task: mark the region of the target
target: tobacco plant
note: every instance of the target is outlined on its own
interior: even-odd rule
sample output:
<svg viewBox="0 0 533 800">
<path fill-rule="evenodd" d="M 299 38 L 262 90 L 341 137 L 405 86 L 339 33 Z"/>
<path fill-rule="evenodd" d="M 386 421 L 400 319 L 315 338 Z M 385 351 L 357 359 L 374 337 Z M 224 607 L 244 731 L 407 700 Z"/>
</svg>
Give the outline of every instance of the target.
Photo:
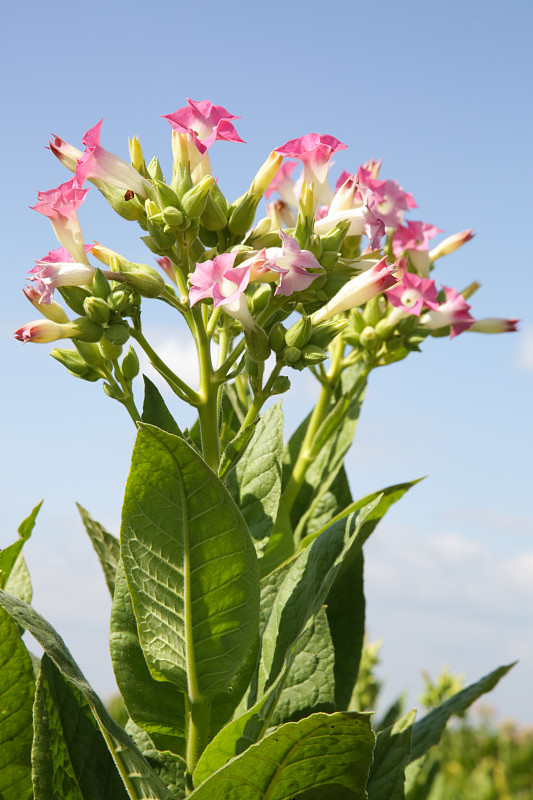
<svg viewBox="0 0 533 800">
<path fill-rule="evenodd" d="M 188 106 L 166 116 L 172 127 L 173 175 L 167 184 L 157 157 L 146 165 L 138 138 L 130 140 L 130 164 L 100 147 L 100 122 L 82 138 L 83 151 L 55 136 L 49 150 L 75 175 L 56 189 L 39 193 L 35 210 L 49 218 L 61 246 L 35 263 L 25 295 L 42 316 L 14 333 L 22 342 L 72 341 L 71 349 L 55 348 L 50 354 L 76 377 L 97 384 L 130 415 L 137 432 L 117 539 L 80 508 L 82 519 L 100 561 L 112 599 L 110 649 L 118 688 L 128 715 L 125 728 L 116 723 L 81 672 L 59 634 L 31 605 L 31 585 L 22 554 L 40 506 L 22 523 L 17 540 L 1 552 L 0 796 L 6 800 L 181 798 L 259 800 L 405 797 L 405 774 L 411 782 L 450 718 L 496 684 L 510 666 L 499 668 L 415 721 L 415 710 L 398 717 L 392 709 L 380 723 L 358 707 L 358 675 L 364 639 L 363 545 L 386 512 L 416 481 L 388 487 L 354 501 L 343 464 L 352 441 L 370 372 L 418 352 L 425 337 L 514 330 L 515 320 L 474 320 L 467 300 L 478 287 L 439 288 L 431 276 L 437 260 L 470 240 L 471 230 L 450 237 L 430 250 L 429 241 L 440 231 L 432 225 L 403 219 L 417 204 L 395 181 L 379 178 L 381 162 L 368 161 L 353 174 L 342 172 L 333 191 L 328 184 L 329 158 L 347 147 L 331 135 L 307 134 L 272 151 L 242 196 L 230 204 L 210 171 L 209 149 L 217 139 L 241 143 L 230 113 L 220 106 L 188 100 Z M 85 244 L 76 212 L 87 194 L 89 180 L 120 216 L 139 225 L 155 264 L 138 264 L 101 243 Z M 142 329 L 142 307 L 150 300 L 167 303 L 185 322 L 196 348 L 200 379 L 193 387 L 160 357 Z M 287 442 L 284 438 L 282 404 L 276 398 L 290 389 L 292 375 L 307 369 L 317 381 L 316 404 Z M 197 422 L 188 430 L 179 425 L 171 396 L 197 409 Z M 165 397 L 147 376 L 139 386 L 139 353 L 151 363 L 168 389 Z M 43 658 L 33 658 L 20 637 L 26 629 L 43 646 Z M 281 196 L 266 205 L 266 216 L 255 222 L 260 202 L 276 192 Z M 291 180 L 298 161 L 304 167 L 299 181 Z"/>
</svg>

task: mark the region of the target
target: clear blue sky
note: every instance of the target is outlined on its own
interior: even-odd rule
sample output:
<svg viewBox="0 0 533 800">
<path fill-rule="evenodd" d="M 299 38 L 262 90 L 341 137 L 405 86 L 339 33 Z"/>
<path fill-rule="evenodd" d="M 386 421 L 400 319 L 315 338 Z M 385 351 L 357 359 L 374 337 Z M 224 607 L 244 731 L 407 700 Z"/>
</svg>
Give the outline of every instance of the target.
<svg viewBox="0 0 533 800">
<path fill-rule="evenodd" d="M 112 684 L 105 654 L 108 604 L 98 566 L 73 510 L 76 499 L 116 533 L 134 431 L 128 417 L 95 386 L 76 381 L 47 356 L 48 346 L 22 345 L 12 339 L 12 331 L 37 315 L 21 294 L 26 272 L 56 244 L 49 222 L 31 210 L 37 191 L 52 188 L 70 177 L 44 147 L 52 132 L 79 146 L 82 134 L 103 116 L 102 144 L 127 159 L 127 136 L 139 134 L 147 159 L 158 153 L 167 175 L 170 169 L 170 126 L 159 117 L 185 104 L 185 97 L 212 100 L 242 117 L 236 124 L 246 146 L 221 142 L 211 151 L 212 167 L 228 197 L 240 196 L 271 149 L 309 131 L 332 134 L 348 145 L 333 169 L 353 171 L 370 156 L 383 157 L 382 177 L 397 179 L 420 206 L 410 217 L 435 224 L 448 234 L 472 227 L 477 235 L 463 250 L 438 263 L 437 279 L 460 289 L 476 278 L 484 285 L 473 299 L 475 316 L 521 317 L 521 333 L 497 337 L 465 333 L 453 341 L 434 340 L 406 361 L 373 374 L 349 468 L 354 496 L 423 474 L 430 476 L 396 507 L 366 548 L 370 638 L 384 638 L 382 673 L 391 696 L 409 686 L 414 704 L 423 667 L 435 673 L 445 662 L 472 681 L 502 663 L 522 659 L 491 699 L 502 715 L 533 723 L 530 680 L 533 663 L 533 553 L 531 392 L 533 385 L 533 315 L 531 311 L 531 148 L 532 8 L 529 2 L 340 2 L 333 5 L 315 3 L 177 3 L 93 2 L 89 9 L 59 0 L 53 6 L 27 1 L 4 10 L 1 51 L 4 107 L 2 216 L 4 285 L 0 344 L 4 374 L 2 406 L 4 546 L 13 540 L 18 523 L 41 497 L 47 498 L 26 555 L 34 576 L 35 606 L 57 626 L 94 686 L 105 696 Z M 132 224 L 117 219 L 93 189 L 79 214 L 86 241 L 95 238 L 132 258 L 152 263 Z M 185 362 L 188 346 L 159 309 L 147 314 L 155 336 L 167 341 Z M 296 425 L 296 407 L 313 391 L 304 380 L 298 400 L 287 405 L 288 426 Z"/>
</svg>

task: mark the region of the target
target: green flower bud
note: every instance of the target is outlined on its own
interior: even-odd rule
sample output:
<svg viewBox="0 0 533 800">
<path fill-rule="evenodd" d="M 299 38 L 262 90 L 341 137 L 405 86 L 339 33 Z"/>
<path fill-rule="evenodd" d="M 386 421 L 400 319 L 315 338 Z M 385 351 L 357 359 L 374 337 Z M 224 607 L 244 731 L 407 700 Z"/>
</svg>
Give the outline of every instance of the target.
<svg viewBox="0 0 533 800">
<path fill-rule="evenodd" d="M 86 315 L 91 321 L 104 326 L 109 320 L 111 311 L 109 307 L 104 299 L 97 297 L 88 297 L 84 302 L 83 306 Z"/>
<path fill-rule="evenodd" d="M 269 334 L 269 342 L 271 347 L 274 352 L 279 353 L 286 347 L 285 337 L 287 330 L 283 323 L 277 321 L 271 328 Z"/>
<path fill-rule="evenodd" d="M 327 347 L 336 336 L 347 327 L 348 323 L 347 319 L 332 319 L 313 327 L 311 333 L 309 340 L 309 343 L 323 349 Z"/>
<path fill-rule="evenodd" d="M 105 339 L 112 344 L 117 345 L 122 345 L 126 343 L 130 335 L 129 329 L 127 325 L 119 322 L 111 325 L 105 330 Z"/>
<path fill-rule="evenodd" d="M 101 339 L 103 332 L 102 326 L 92 321 L 86 317 L 81 317 L 73 320 L 74 331 L 69 338 L 78 339 L 84 342 L 97 342 Z"/>
<path fill-rule="evenodd" d="M 147 168 L 148 173 L 151 178 L 155 181 L 160 181 L 164 182 L 164 177 L 160 165 L 158 158 L 154 157 L 149 164 Z"/>
<path fill-rule="evenodd" d="M 162 211 L 162 218 L 166 224 L 164 230 L 165 231 L 167 227 L 171 230 L 175 230 L 179 231 L 184 230 L 188 227 L 189 223 L 187 219 L 180 210 L 172 206 L 167 206 Z"/>
<path fill-rule="evenodd" d="M 145 222 L 146 218 L 146 213 L 143 205 L 133 193 L 127 192 L 98 179 L 92 179 L 93 183 L 103 195 L 113 210 L 123 218 L 132 221 Z"/>
<path fill-rule="evenodd" d="M 290 389 L 291 384 L 290 380 L 287 376 L 283 376 L 279 375 L 274 381 L 272 385 L 271 394 L 280 394 L 284 393 Z"/>
<path fill-rule="evenodd" d="M 183 212 L 183 207 L 181 203 L 179 195 L 163 181 L 154 181 L 155 194 L 159 208 L 162 210 L 168 207 L 173 207 Z"/>
<path fill-rule="evenodd" d="M 257 363 L 265 361 L 270 356 L 270 348 L 268 338 L 264 330 L 255 324 L 254 326 L 246 329 L 244 331 L 247 352 L 251 360 Z"/>
<path fill-rule="evenodd" d="M 106 395 L 113 399 L 120 401 L 124 400 L 124 396 L 121 390 L 116 386 L 108 384 L 104 382 L 103 384 L 103 388 Z"/>
<path fill-rule="evenodd" d="M 99 345 L 95 343 L 88 343 L 77 340 L 73 340 L 73 343 L 82 359 L 90 366 L 96 369 L 104 367 L 105 363 L 104 359 L 102 356 Z"/>
<path fill-rule="evenodd" d="M 233 204 L 229 211 L 229 217 L 228 226 L 231 233 L 242 236 L 250 229 L 253 224 L 256 211 L 260 198 L 246 193 Z"/>
<path fill-rule="evenodd" d="M 339 253 L 336 251 L 327 251 L 323 252 L 319 259 L 321 265 L 327 270 L 333 270 L 337 266 L 339 259 Z"/>
<path fill-rule="evenodd" d="M 110 292 L 110 287 L 108 281 L 99 268 L 97 268 L 94 274 L 92 284 L 92 292 L 94 297 L 106 299 Z"/>
<path fill-rule="evenodd" d="M 361 345 L 366 348 L 373 347 L 376 342 L 376 334 L 374 328 L 366 326 L 359 336 L 359 340 Z"/>
<path fill-rule="evenodd" d="M 306 366 L 315 365 L 327 359 L 327 354 L 319 346 L 308 344 L 302 348 L 301 355 L 301 362 Z"/>
<path fill-rule="evenodd" d="M 322 247 L 323 253 L 328 252 L 333 252 L 337 253 L 341 248 L 343 242 L 350 225 L 350 220 L 340 222 L 330 231 L 325 235 L 321 236 Z"/>
<path fill-rule="evenodd" d="M 107 299 L 107 303 L 110 309 L 120 315 L 128 315 L 128 313 L 131 309 L 132 304 L 135 300 L 135 294 L 131 288 L 127 285 L 121 285 L 113 290 Z"/>
<path fill-rule="evenodd" d="M 363 310 L 363 317 L 367 325 L 374 327 L 382 319 L 381 299 L 378 295 L 367 301 Z"/>
<path fill-rule="evenodd" d="M 172 187 L 180 197 L 192 188 L 193 184 L 191 176 L 190 164 L 187 160 L 183 161 L 174 161 L 174 170 L 172 182 Z"/>
<path fill-rule="evenodd" d="M 206 228 L 201 225 L 199 231 L 199 237 L 201 241 L 206 247 L 211 248 L 216 248 L 218 243 L 218 237 L 216 232 L 212 230 Z"/>
<path fill-rule="evenodd" d="M 252 297 L 250 305 L 252 315 L 255 316 L 264 310 L 271 298 L 272 294 L 271 285 L 263 283 L 264 284 L 259 284 Z"/>
<path fill-rule="evenodd" d="M 282 355 L 285 362 L 289 364 L 293 364 L 299 360 L 301 356 L 301 350 L 293 346 L 288 346 L 284 348 Z"/>
<path fill-rule="evenodd" d="M 112 343 L 108 340 L 106 336 L 103 336 L 99 343 L 99 347 L 101 354 L 106 360 L 113 361 L 117 360 L 121 356 L 122 352 L 122 345 Z"/>
<path fill-rule="evenodd" d="M 128 264 L 122 267 L 122 273 L 127 275 L 129 285 L 133 287 L 142 296 L 154 298 L 159 296 L 164 291 L 165 283 L 161 275 L 154 269 L 148 265 Z"/>
<path fill-rule="evenodd" d="M 205 206 L 200 219 L 203 226 L 210 231 L 216 231 L 223 230 L 227 225 L 227 220 L 228 208 L 225 199 L 222 194 L 223 204 L 215 200 L 213 196 L 213 187 L 210 193 L 207 197 Z"/>
<path fill-rule="evenodd" d="M 206 205 L 207 198 L 214 183 L 214 179 L 211 175 L 207 175 L 197 184 L 190 189 L 182 196 L 181 200 L 184 211 L 187 216 L 192 219 L 198 219 L 202 214 Z"/>
<path fill-rule="evenodd" d="M 130 346 L 128 351 L 125 355 L 121 365 L 121 370 L 123 375 L 126 380 L 132 380 L 138 375 L 140 367 L 138 356 L 134 349 Z"/>
<path fill-rule="evenodd" d="M 304 315 L 295 323 L 289 328 L 285 336 L 286 346 L 301 349 L 309 340 L 312 325 L 310 317 Z"/>
<path fill-rule="evenodd" d="M 66 367 L 69 373 L 79 378 L 93 382 L 99 379 L 101 375 L 89 366 L 86 362 L 76 351 L 63 349 L 54 348 L 50 353 L 53 358 Z"/>
<path fill-rule="evenodd" d="M 57 289 L 65 302 L 73 311 L 79 315 L 84 315 L 84 303 L 85 299 L 91 296 L 91 293 L 87 290 L 80 287 L 70 287 L 62 286 Z"/>
<path fill-rule="evenodd" d="M 360 345 L 360 334 L 355 332 L 351 331 L 345 334 L 344 334 L 343 338 L 346 343 L 352 347 L 356 347 Z"/>
</svg>

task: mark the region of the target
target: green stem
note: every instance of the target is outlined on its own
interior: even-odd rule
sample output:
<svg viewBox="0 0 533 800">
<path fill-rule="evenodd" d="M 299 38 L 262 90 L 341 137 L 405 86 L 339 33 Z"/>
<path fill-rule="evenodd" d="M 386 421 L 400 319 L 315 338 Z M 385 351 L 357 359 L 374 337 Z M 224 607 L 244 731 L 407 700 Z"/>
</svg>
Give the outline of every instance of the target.
<svg viewBox="0 0 533 800">
<path fill-rule="evenodd" d="M 130 328 L 130 334 L 136 340 L 148 357 L 153 367 L 161 374 L 178 397 L 193 406 L 197 406 L 200 401 L 199 395 L 193 390 L 183 381 L 166 365 L 149 344 L 140 330 L 136 328 Z"/>
<path fill-rule="evenodd" d="M 197 699 L 193 701 L 189 700 L 187 727 L 186 763 L 187 767 L 186 772 L 186 792 L 188 796 L 194 788 L 192 778 L 195 767 L 201 755 L 205 749 L 208 743 L 208 739 L 211 699 L 204 695 L 200 695 Z"/>
<path fill-rule="evenodd" d="M 272 385 L 284 366 L 283 362 L 278 362 L 270 374 L 267 382 L 262 390 L 256 394 L 244 419 L 241 426 L 241 430 L 254 421 L 258 415 L 267 399 L 271 396 Z"/>
<path fill-rule="evenodd" d="M 193 316 L 196 328 L 195 340 L 197 349 L 200 375 L 200 384 L 198 394 L 199 401 L 197 406 L 198 410 L 203 454 L 205 462 L 217 473 L 219 464 L 218 399 L 217 398 L 219 381 L 216 380 L 211 360 L 210 343 L 204 323 L 201 309 L 194 307 Z"/>
</svg>

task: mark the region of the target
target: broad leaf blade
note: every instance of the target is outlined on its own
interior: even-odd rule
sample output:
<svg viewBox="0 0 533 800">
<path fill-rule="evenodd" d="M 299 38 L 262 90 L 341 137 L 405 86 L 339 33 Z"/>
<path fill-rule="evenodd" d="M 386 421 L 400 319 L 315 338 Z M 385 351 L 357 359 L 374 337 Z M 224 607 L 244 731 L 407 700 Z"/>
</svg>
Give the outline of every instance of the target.
<svg viewBox="0 0 533 800">
<path fill-rule="evenodd" d="M 245 800 L 291 800 L 297 796 L 308 797 L 317 796 L 316 792 L 322 790 L 322 798 L 345 797 L 366 798 L 365 788 L 375 739 L 371 730 L 368 715 L 336 713 L 331 715 L 315 714 L 297 723 L 287 723 L 231 761 L 195 789 L 191 796 L 195 800 L 212 800 L 216 798 L 237 798 Z"/>
<path fill-rule="evenodd" d="M 96 552 L 103 570 L 106 582 L 112 598 L 113 597 L 117 567 L 120 557 L 120 545 L 119 540 L 105 529 L 100 523 L 96 522 L 84 508 L 80 504 L 76 503 L 79 512 L 86 531 Z"/>
<path fill-rule="evenodd" d="M 405 800 L 405 769 L 410 760 L 412 731 L 417 710 L 412 710 L 391 726 L 378 734 L 367 788 L 369 800 Z"/>
<path fill-rule="evenodd" d="M 155 426 L 174 435 L 183 436 L 182 432 L 167 407 L 160 392 L 153 382 L 145 375 L 143 375 L 144 385 L 145 390 L 142 417 L 142 421 Z"/>
<path fill-rule="evenodd" d="M 128 794 L 100 729 L 83 695 L 66 681 L 45 653 L 42 660 L 34 711 L 34 724 L 35 730 L 32 755 L 35 800 L 48 800 L 52 797 L 60 797 L 66 800 L 127 800 Z"/>
<path fill-rule="evenodd" d="M 31 772 L 32 712 L 35 687 L 35 682 L 32 663 L 17 626 L 4 609 L 0 607 L 0 797 L 4 800 L 29 800 L 32 795 Z"/>
<path fill-rule="evenodd" d="M 165 784 L 172 795 L 173 800 L 184 800 L 186 795 L 185 780 L 185 761 L 170 754 L 156 749 L 148 734 L 129 720 L 126 725 L 126 730 L 150 765 Z"/>
<path fill-rule="evenodd" d="M 241 514 L 224 486 L 196 452 L 182 439 L 151 426 L 141 425 L 136 441 L 124 501 L 121 531 L 122 557 L 134 608 L 141 646 L 151 672 L 158 679 L 169 680 L 185 691 L 193 680 L 201 694 L 214 694 L 228 689 L 235 674 L 258 636 L 259 603 L 257 559 L 252 541 Z"/>
<path fill-rule="evenodd" d="M 259 555 L 263 552 L 276 520 L 281 492 L 281 459 L 283 447 L 283 418 L 280 404 L 276 404 L 268 409 L 261 417 L 255 429 L 249 445 L 236 466 L 227 476 L 226 487 L 239 507 L 254 541 Z"/>
<path fill-rule="evenodd" d="M 64 677 L 80 691 L 87 701 L 101 729 L 118 769 L 127 776 L 136 794 L 134 798 L 141 797 L 147 800 L 172 800 L 166 788 L 146 762 L 125 732 L 110 716 L 102 702 L 88 683 L 60 636 L 46 620 L 33 609 L 18 599 L 0 590 L 0 606 L 5 609 L 14 621 L 28 630 L 40 644 Z"/>
<path fill-rule="evenodd" d="M 29 516 L 19 525 L 18 532 L 20 537 L 23 541 L 27 541 L 29 539 L 35 525 L 36 519 L 42 505 L 44 501 L 42 499 L 33 509 Z"/>
<path fill-rule="evenodd" d="M 179 755 L 185 755 L 185 705 L 184 694 L 171 682 L 154 680 L 148 668 L 140 645 L 134 612 L 122 563 L 117 572 L 111 617 L 110 649 L 116 680 L 129 715 L 136 724 L 148 733 L 159 750 L 168 750 Z"/>
</svg>

